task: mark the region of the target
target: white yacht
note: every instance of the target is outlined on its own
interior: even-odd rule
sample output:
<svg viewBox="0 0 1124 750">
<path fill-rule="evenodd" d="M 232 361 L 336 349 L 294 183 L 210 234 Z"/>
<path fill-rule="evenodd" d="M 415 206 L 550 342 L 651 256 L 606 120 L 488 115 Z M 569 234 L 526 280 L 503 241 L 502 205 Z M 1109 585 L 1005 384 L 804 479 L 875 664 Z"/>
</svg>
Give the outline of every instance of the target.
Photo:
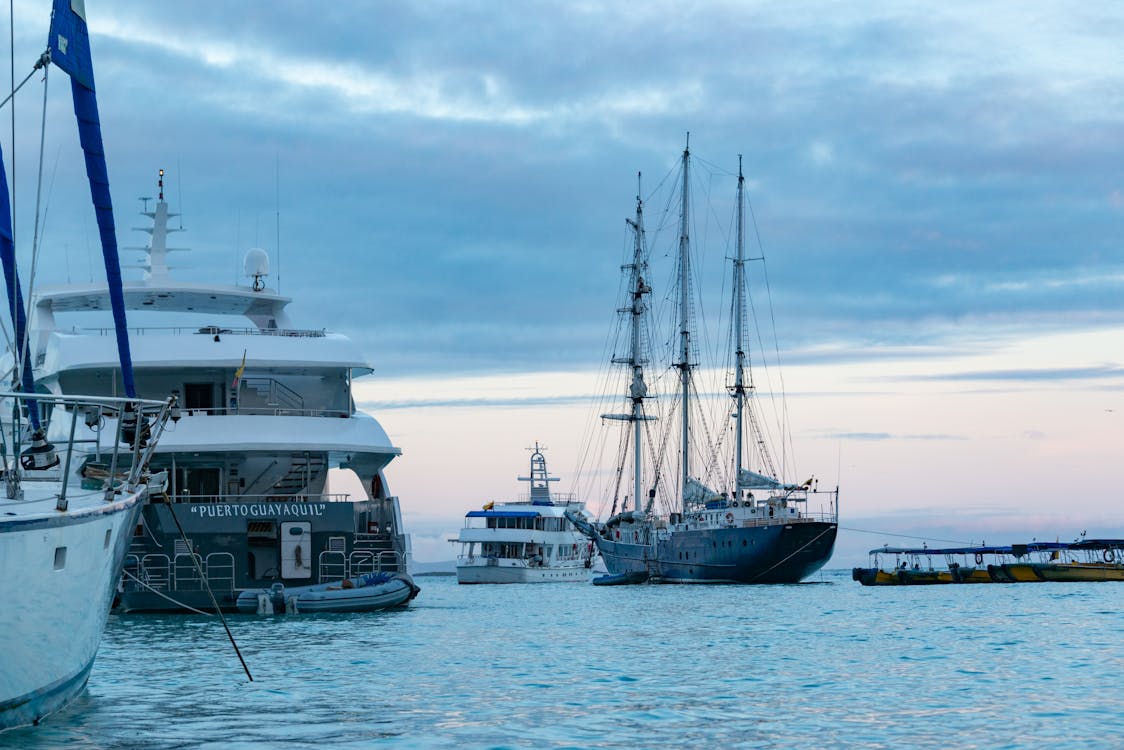
<svg viewBox="0 0 1124 750">
<path fill-rule="evenodd" d="M 585 507 L 570 495 L 551 494 L 549 485 L 559 479 L 549 476 L 543 451 L 537 443 L 530 460 L 530 476 L 518 478 L 529 483 L 530 492 L 518 501 L 502 503 L 489 502 L 480 510 L 469 511 L 459 537 L 452 541 L 461 545 L 457 568 L 458 582 L 462 584 L 585 582 L 590 578 L 594 546 L 564 515 L 567 511 L 585 519 Z"/>
<path fill-rule="evenodd" d="M 193 611 L 213 608 L 200 569 L 224 610 L 235 611 L 238 593 L 279 583 L 291 587 L 337 581 L 370 573 L 406 573 L 408 549 L 398 499 L 391 494 L 383 469 L 400 453 L 377 420 L 354 407 L 352 380 L 373 371 L 355 344 L 343 335 L 294 325 L 285 311 L 290 299 L 265 286 L 270 264 L 264 250 L 252 249 L 244 256 L 248 285 L 194 284 L 172 278 L 168 237 L 174 233 L 161 170 L 157 202 L 141 213 L 151 222 L 145 253 L 143 280 L 124 282 L 124 303 L 130 314 L 133 364 L 139 395 L 178 394 L 184 415 L 158 446 L 151 465 L 168 473 L 168 492 L 145 507 L 127 558 L 118 606 L 124 611 Z M 54 392 L 117 395 L 121 390 L 120 372 L 104 346 L 109 329 L 89 325 L 110 303 L 104 284 L 44 288 L 34 299 L 33 339 L 36 382 Z M 333 491 L 328 479 L 333 468 L 354 472 L 366 495 L 358 497 Z M 113 420 L 82 426 L 86 437 L 97 442 L 114 432 Z"/>
</svg>

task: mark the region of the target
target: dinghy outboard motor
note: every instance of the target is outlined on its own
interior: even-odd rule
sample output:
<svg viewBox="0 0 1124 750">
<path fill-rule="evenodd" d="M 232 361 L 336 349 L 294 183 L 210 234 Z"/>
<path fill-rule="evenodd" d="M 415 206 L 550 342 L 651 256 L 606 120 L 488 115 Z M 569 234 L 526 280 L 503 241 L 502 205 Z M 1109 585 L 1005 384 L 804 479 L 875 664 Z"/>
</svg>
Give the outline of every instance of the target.
<svg viewBox="0 0 1124 750">
<path fill-rule="evenodd" d="M 280 582 L 274 582 L 269 589 L 268 594 L 273 606 L 275 613 L 282 613 L 286 611 L 286 601 L 284 584 Z"/>
<path fill-rule="evenodd" d="M 25 470 L 32 471 L 46 470 L 60 464 L 60 460 L 53 446 L 46 439 L 44 428 L 38 428 L 31 437 L 31 446 L 22 452 L 20 458 L 21 465 Z"/>
</svg>

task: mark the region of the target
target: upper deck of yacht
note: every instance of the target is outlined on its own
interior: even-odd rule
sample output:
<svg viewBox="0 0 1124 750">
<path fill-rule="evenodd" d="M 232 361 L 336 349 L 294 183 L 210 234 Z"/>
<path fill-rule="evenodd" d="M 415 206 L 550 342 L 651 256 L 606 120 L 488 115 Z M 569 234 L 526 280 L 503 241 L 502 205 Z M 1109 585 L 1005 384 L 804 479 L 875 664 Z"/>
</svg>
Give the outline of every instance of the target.
<svg viewBox="0 0 1124 750">
<path fill-rule="evenodd" d="M 249 362 L 254 369 L 305 372 L 344 369 L 357 376 L 373 372 L 358 346 L 341 334 L 332 334 L 323 329 L 302 329 L 291 326 L 286 309 L 292 300 L 265 286 L 270 264 L 264 249 L 251 249 L 243 261 L 250 285 L 191 283 L 172 278 L 168 254 L 186 249 L 167 247 L 168 235 L 181 229 L 169 227 L 170 214 L 162 192 L 154 210 L 142 212 L 152 220 L 149 244 L 129 249 L 145 251 L 147 258 L 139 267 L 145 271 L 143 279 L 123 282 L 124 306 L 134 324 L 128 328 L 133 365 L 140 368 L 236 368 Z M 100 314 L 112 311 L 109 288 L 105 282 L 44 287 L 35 296 L 31 326 L 35 336 L 35 366 L 43 379 L 67 371 L 112 369 L 117 365 L 112 346 L 106 346 L 106 338 L 116 334 Z"/>
</svg>

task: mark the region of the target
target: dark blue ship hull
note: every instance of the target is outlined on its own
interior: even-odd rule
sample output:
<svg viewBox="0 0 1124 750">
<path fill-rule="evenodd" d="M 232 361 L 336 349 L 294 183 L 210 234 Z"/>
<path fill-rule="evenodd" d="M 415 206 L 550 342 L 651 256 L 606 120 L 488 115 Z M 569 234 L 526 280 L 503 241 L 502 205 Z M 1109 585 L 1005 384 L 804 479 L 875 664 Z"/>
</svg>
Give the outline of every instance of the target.
<svg viewBox="0 0 1124 750">
<path fill-rule="evenodd" d="M 665 533 L 654 545 L 621 542 L 597 534 L 596 543 L 609 573 L 617 575 L 646 574 L 654 581 L 672 583 L 796 583 L 818 571 L 831 556 L 838 528 L 836 523 L 820 521 L 799 521 L 793 523 L 756 526 L 682 530 Z"/>
</svg>

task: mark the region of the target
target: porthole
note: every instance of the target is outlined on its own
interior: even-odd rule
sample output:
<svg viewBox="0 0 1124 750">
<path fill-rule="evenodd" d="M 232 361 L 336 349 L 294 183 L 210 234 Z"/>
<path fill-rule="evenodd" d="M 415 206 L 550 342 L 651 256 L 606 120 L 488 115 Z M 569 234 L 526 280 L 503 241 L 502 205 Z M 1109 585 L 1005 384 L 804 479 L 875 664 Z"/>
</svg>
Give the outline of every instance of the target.
<svg viewBox="0 0 1124 750">
<path fill-rule="evenodd" d="M 743 547 L 747 546 L 747 542 L 744 538 L 742 541 L 742 543 Z"/>
</svg>

